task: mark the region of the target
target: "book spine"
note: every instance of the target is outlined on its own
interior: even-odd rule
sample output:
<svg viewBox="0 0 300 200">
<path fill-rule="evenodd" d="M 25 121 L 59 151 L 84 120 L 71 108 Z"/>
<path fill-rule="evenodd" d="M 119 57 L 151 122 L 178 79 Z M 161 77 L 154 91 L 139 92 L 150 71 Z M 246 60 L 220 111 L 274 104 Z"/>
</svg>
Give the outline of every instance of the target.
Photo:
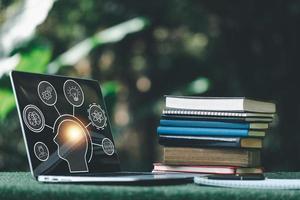
<svg viewBox="0 0 300 200">
<path fill-rule="evenodd" d="M 222 122 L 242 123 L 245 123 L 247 120 L 247 118 L 239 117 L 231 117 L 213 116 L 201 116 L 193 115 L 195 116 L 189 115 L 172 115 L 162 114 L 161 117 L 162 119 L 169 120 L 190 120 L 194 121 L 201 120 L 211 121 Z"/>
<path fill-rule="evenodd" d="M 169 165 L 161 165 L 159 166 L 154 166 L 154 168 L 152 172 L 172 172 L 191 173 L 196 173 L 215 174 L 235 174 L 235 170 L 234 168 L 226 167 L 222 166 L 222 169 L 215 169 L 215 168 L 210 166 L 208 167 L 192 167 L 173 166 Z"/>
<path fill-rule="evenodd" d="M 213 116 L 232 117 L 252 117 L 267 118 L 271 118 L 271 120 L 274 116 L 274 114 L 266 113 L 251 113 L 249 112 L 245 113 L 235 112 L 217 111 L 210 111 L 194 110 L 176 109 L 172 109 L 166 108 L 163 110 L 163 114 L 172 115 L 183 115 L 202 116 Z"/>
<path fill-rule="evenodd" d="M 256 167 L 260 165 L 260 151 L 256 150 L 234 149 L 222 149 L 224 150 L 217 149 L 183 148 L 166 147 L 164 150 L 164 164 L 169 165 L 199 165 L 226 166 L 249 167 Z"/>
<path fill-rule="evenodd" d="M 261 156 L 260 151 L 248 151 L 249 163 L 252 163 L 253 166 L 259 166 L 261 162 Z"/>
<path fill-rule="evenodd" d="M 173 109 L 164 109 L 162 114 L 173 115 L 190 115 L 207 116 L 211 116 L 234 117 L 246 117 L 247 115 L 246 113 L 230 112 L 223 112 L 209 111 L 191 110 Z"/>
<path fill-rule="evenodd" d="M 184 139 L 171 138 L 159 137 L 159 144 L 160 144 L 167 147 L 193 147 L 197 148 L 198 147 L 203 148 L 207 147 L 218 148 L 218 147 L 225 148 L 241 148 L 240 140 L 234 141 L 221 141 L 203 140 Z"/>
<path fill-rule="evenodd" d="M 231 99 L 226 98 L 228 99 L 221 98 L 223 99 L 215 98 L 199 98 L 179 97 L 180 98 L 176 97 L 167 96 L 165 100 L 166 106 L 166 107 L 182 109 L 201 110 L 210 110 L 213 108 L 219 110 L 245 111 L 244 110 L 244 98 L 238 99 L 237 98 Z"/>
<path fill-rule="evenodd" d="M 239 129 L 244 129 L 248 130 L 250 128 L 250 124 L 248 123 L 237 123 L 223 122 L 205 121 L 186 120 L 165 120 L 163 119 L 159 121 L 161 126 L 181 127 L 192 127 L 211 128 L 220 128 Z"/>
<path fill-rule="evenodd" d="M 171 127 L 159 126 L 157 129 L 158 136 L 159 135 L 179 135 L 202 136 L 222 136 L 229 137 L 227 136 L 242 137 L 247 137 L 248 135 L 248 130 L 238 129 L 231 129 L 211 128 L 196 128 L 176 127 Z"/>
</svg>

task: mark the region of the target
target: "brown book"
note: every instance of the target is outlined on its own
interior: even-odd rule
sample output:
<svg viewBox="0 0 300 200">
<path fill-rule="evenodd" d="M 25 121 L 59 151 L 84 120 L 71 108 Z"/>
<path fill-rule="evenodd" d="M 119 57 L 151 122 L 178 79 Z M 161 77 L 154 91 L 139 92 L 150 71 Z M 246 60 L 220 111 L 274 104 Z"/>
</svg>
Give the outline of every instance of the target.
<svg viewBox="0 0 300 200">
<path fill-rule="evenodd" d="M 240 141 L 240 147 L 245 148 L 262 148 L 262 141 L 263 143 L 262 139 L 258 138 L 241 138 Z"/>
<path fill-rule="evenodd" d="M 256 167 L 260 166 L 260 150 L 235 149 L 217 149 L 209 148 L 211 149 L 197 148 L 186 148 L 168 147 L 164 147 L 164 164 L 171 165 L 216 165 L 229 166 L 252 167 Z"/>
<path fill-rule="evenodd" d="M 249 168 L 233 166 L 209 166 L 201 165 L 193 166 L 187 165 L 189 166 L 183 165 L 165 165 L 161 163 L 153 163 L 154 167 L 152 172 L 157 172 L 155 173 L 164 172 L 173 172 L 190 173 L 194 173 L 215 174 L 261 174 L 263 173 L 263 169 L 259 167 L 257 168 Z"/>
</svg>

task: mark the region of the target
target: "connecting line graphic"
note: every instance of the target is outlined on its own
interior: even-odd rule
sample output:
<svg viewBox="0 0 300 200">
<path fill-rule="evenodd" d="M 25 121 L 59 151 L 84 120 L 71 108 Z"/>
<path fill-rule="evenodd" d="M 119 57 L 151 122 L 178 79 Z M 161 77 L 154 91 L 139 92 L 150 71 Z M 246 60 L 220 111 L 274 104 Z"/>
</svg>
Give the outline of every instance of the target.
<svg viewBox="0 0 300 200">
<path fill-rule="evenodd" d="M 85 126 L 86 128 L 91 125 L 92 122 L 91 122 Z"/>
<path fill-rule="evenodd" d="M 37 89 L 39 97 L 44 104 L 50 107 L 54 107 L 54 108 L 58 114 L 57 118 L 52 126 L 45 123 L 44 115 L 39 108 L 33 105 L 27 105 L 27 110 L 24 109 L 23 116 L 25 123 L 27 122 L 26 113 L 28 109 L 32 109 L 36 116 L 40 118 L 42 125 L 39 129 L 33 129 L 36 127 L 31 127 L 30 125 L 26 124 L 28 128 L 35 132 L 41 132 L 44 127 L 51 129 L 53 133 L 56 131 L 56 124 L 57 120 L 67 118 L 71 118 L 71 119 L 75 118 L 75 121 L 78 121 L 79 125 L 86 130 L 85 132 L 90 142 L 90 149 L 91 153 L 89 158 L 88 163 L 90 163 L 92 159 L 94 150 L 93 149 L 93 145 L 95 145 L 103 148 L 105 145 L 93 143 L 89 132 L 86 128 L 94 123 L 92 121 L 86 125 L 81 122 L 76 116 L 76 112 L 75 107 L 81 107 L 84 102 L 84 94 L 79 84 L 73 80 L 70 79 L 65 81 L 63 88 L 64 95 L 67 101 L 73 106 L 71 114 L 65 114 L 63 109 L 62 114 L 56 106 L 58 96 L 56 90 L 52 84 L 47 81 L 41 81 L 38 85 Z M 76 92 L 75 97 L 73 92 Z M 59 123 L 58 127 L 63 121 Z M 72 89 L 73 93 L 70 93 Z M 39 159 L 37 155 L 36 157 L 40 160 L 42 159 Z M 36 124 L 37 119 L 35 119 Z"/>
<path fill-rule="evenodd" d="M 46 124 L 45 125 L 45 126 L 53 130 L 55 129 L 53 127 Z"/>
<path fill-rule="evenodd" d="M 58 114 L 61 116 L 61 115 L 56 106 L 54 105 L 53 105 Z"/>
<path fill-rule="evenodd" d="M 96 143 L 91 142 L 93 143 L 91 144 L 102 147 L 104 146 Z"/>
</svg>

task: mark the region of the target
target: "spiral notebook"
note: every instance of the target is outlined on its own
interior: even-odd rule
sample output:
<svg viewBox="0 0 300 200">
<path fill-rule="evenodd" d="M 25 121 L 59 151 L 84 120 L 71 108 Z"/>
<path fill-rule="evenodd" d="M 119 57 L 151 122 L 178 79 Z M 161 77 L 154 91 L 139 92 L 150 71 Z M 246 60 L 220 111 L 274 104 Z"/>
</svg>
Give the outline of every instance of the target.
<svg viewBox="0 0 300 200">
<path fill-rule="evenodd" d="M 210 186 L 222 187 L 235 188 L 240 188 L 259 189 L 300 189 L 300 179 L 270 179 L 266 178 L 265 180 L 219 180 L 207 179 L 207 177 L 195 177 L 193 182 L 199 185 Z"/>
<path fill-rule="evenodd" d="M 219 111 L 206 111 L 196 110 L 178 109 L 170 108 L 166 108 L 163 110 L 163 114 L 174 115 L 186 115 L 205 116 L 213 116 L 232 117 L 256 117 L 269 118 L 273 118 L 275 114 L 271 113 L 260 113 L 242 112 L 237 112 Z"/>
</svg>

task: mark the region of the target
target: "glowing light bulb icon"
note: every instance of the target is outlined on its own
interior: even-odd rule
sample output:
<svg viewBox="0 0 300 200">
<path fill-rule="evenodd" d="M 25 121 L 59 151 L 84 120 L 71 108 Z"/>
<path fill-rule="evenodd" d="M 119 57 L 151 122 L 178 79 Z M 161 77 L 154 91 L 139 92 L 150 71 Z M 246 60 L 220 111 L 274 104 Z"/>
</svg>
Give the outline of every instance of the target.
<svg viewBox="0 0 300 200">
<path fill-rule="evenodd" d="M 68 89 L 68 95 L 73 98 L 74 101 L 78 102 L 79 100 L 79 96 L 81 95 L 80 90 L 79 88 L 73 86 L 69 88 Z"/>
<path fill-rule="evenodd" d="M 83 104 L 84 100 L 84 94 L 82 90 L 82 89 L 78 83 L 73 80 L 69 79 L 70 80 L 65 81 L 63 88 L 64 94 L 66 98 L 69 103 L 76 107 L 80 107 Z"/>
</svg>

